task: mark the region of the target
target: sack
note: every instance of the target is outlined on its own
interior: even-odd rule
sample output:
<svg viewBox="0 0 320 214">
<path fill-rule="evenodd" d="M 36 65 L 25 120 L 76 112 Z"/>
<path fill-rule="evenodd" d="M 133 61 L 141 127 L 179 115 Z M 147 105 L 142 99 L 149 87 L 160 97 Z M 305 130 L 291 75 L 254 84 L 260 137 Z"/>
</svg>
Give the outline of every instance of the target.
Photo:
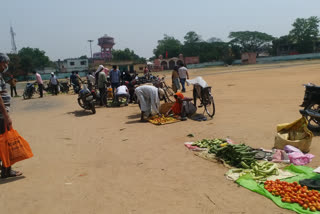
<svg viewBox="0 0 320 214">
<path fill-rule="evenodd" d="M 30 147 L 28 143 L 24 138 L 19 135 L 17 131 L 12 128 L 11 129 L 11 130 L 5 132 L 4 134 L 0 135 L 0 157 L 2 161 L 4 167 L 9 167 L 15 163 L 19 161 L 27 159 L 33 157 L 33 154 Z"/>
<path fill-rule="evenodd" d="M 307 120 L 303 117 L 291 123 L 289 123 L 281 124 L 277 125 L 277 132 L 278 132 L 275 137 L 275 142 L 274 147 L 278 149 L 283 149 L 287 145 L 291 145 L 301 150 L 301 151 L 306 153 L 309 152 L 312 140 L 313 134 L 307 127 Z M 303 135 L 303 139 L 299 139 L 302 137 Z M 297 134 L 292 134 L 294 133 L 299 133 Z"/>
</svg>

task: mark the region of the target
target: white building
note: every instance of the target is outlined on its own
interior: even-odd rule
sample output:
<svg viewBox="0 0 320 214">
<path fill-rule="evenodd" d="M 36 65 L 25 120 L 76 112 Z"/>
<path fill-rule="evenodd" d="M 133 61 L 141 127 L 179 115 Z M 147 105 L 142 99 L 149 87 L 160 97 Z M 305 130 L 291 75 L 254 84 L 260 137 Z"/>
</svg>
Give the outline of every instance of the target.
<svg viewBox="0 0 320 214">
<path fill-rule="evenodd" d="M 63 72 L 70 73 L 74 71 L 76 72 L 76 71 L 80 72 L 84 71 L 88 71 L 88 59 L 66 59 L 63 61 L 58 61 L 57 63 L 58 67 L 60 70 L 60 72 Z"/>
</svg>

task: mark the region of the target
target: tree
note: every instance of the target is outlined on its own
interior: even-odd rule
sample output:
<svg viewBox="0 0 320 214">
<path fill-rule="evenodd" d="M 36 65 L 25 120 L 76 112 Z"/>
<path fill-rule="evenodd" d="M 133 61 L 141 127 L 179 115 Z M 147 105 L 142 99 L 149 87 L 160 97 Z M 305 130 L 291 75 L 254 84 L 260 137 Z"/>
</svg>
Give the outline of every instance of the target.
<svg viewBox="0 0 320 214">
<path fill-rule="evenodd" d="M 272 41 L 272 45 L 271 54 L 275 56 L 279 55 L 282 53 L 286 54 L 290 54 L 290 52 L 296 51 L 297 47 L 296 44 L 294 44 L 288 35 L 287 35 L 276 38 Z"/>
<path fill-rule="evenodd" d="M 193 44 L 199 42 L 201 42 L 202 41 L 201 36 L 197 34 L 197 33 L 193 31 L 189 31 L 184 37 L 185 41 L 184 44 L 188 44 L 186 43 Z"/>
<path fill-rule="evenodd" d="M 290 32 L 289 34 L 291 41 L 297 45 L 297 49 L 299 53 L 307 53 L 314 52 L 315 50 L 315 44 L 318 39 L 319 33 L 319 24 L 320 20 L 317 16 L 312 16 L 307 19 L 301 18 L 297 18 L 293 24 L 293 28 Z"/>
<path fill-rule="evenodd" d="M 135 54 L 133 50 L 131 50 L 128 48 L 127 48 L 123 50 L 114 50 L 113 53 L 113 60 L 118 61 L 133 61 L 139 63 L 143 63 L 147 60 L 144 58 L 140 57 L 136 54 Z"/>
<path fill-rule="evenodd" d="M 158 56 L 161 55 L 164 57 L 166 56 L 166 52 L 168 53 L 168 57 L 170 58 L 172 57 L 176 57 L 181 53 L 181 49 L 182 45 L 181 42 L 173 37 L 169 36 L 165 34 L 163 39 L 162 40 L 158 40 L 158 44 L 156 48 L 153 51 L 153 52 L 156 57 L 160 57 Z"/>
<path fill-rule="evenodd" d="M 242 52 L 255 52 L 258 54 L 267 50 L 268 50 L 274 37 L 268 34 L 256 31 L 239 31 L 237 32 L 230 32 L 229 36 L 232 40 L 230 42 L 231 44 L 240 46 Z"/>
<path fill-rule="evenodd" d="M 220 38 L 214 37 L 212 37 L 208 39 L 207 42 L 209 43 L 222 42 L 223 42 Z"/>
<path fill-rule="evenodd" d="M 48 66 L 52 65 L 52 64 L 49 59 L 49 57 L 45 55 L 45 52 L 38 49 L 39 48 L 35 48 L 25 47 L 27 48 L 22 48 L 18 53 L 18 55 L 20 59 L 20 65 L 21 69 L 28 73 L 35 71 L 36 69 L 40 69 L 45 67 Z"/>
</svg>

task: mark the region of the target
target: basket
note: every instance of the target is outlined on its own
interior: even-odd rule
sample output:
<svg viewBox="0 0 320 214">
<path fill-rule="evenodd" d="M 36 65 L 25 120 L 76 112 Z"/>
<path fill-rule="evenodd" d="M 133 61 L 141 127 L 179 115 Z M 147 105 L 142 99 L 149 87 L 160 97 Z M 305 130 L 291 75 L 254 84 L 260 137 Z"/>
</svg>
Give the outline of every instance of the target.
<svg viewBox="0 0 320 214">
<path fill-rule="evenodd" d="M 169 110 L 174 104 L 175 103 L 165 103 L 161 104 L 159 111 L 160 114 L 166 114 Z"/>
<path fill-rule="evenodd" d="M 303 152 L 306 153 L 310 151 L 311 141 L 312 143 L 312 137 L 307 138 L 300 140 L 294 140 L 294 141 L 286 139 L 282 136 L 284 135 L 280 133 L 277 133 L 275 137 L 275 142 L 274 147 L 277 149 L 281 149 L 283 150 L 286 145 L 290 145 L 295 147 L 299 149 Z"/>
</svg>

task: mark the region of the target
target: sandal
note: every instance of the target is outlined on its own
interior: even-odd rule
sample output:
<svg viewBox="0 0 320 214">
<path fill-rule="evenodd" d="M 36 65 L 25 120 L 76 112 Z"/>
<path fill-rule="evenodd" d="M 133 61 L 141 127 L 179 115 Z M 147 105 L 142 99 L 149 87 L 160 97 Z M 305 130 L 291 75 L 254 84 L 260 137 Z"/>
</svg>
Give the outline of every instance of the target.
<svg viewBox="0 0 320 214">
<path fill-rule="evenodd" d="M 1 167 L 1 178 L 15 177 L 20 176 L 23 174 L 22 172 L 13 170 L 12 171 L 11 167 L 5 168 L 7 167 Z"/>
</svg>

